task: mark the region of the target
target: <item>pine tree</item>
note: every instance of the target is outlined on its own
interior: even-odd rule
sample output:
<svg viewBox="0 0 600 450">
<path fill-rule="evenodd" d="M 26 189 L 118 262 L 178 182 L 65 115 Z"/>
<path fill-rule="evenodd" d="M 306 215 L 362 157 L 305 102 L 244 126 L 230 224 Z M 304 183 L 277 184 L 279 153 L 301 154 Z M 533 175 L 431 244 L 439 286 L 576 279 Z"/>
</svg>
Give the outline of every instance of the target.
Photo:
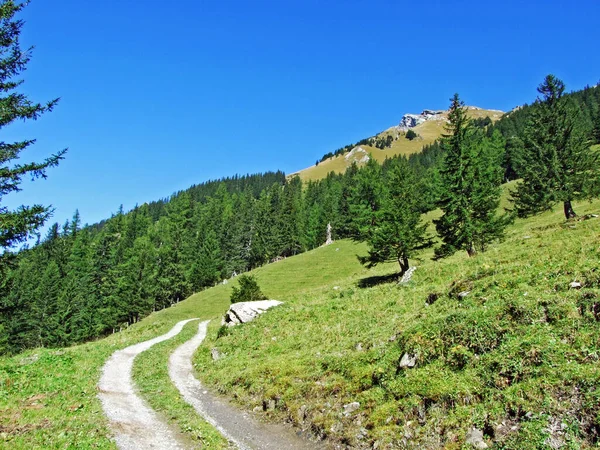
<svg viewBox="0 0 600 450">
<path fill-rule="evenodd" d="M 590 144 L 585 137 L 585 133 L 578 122 L 578 115 L 576 109 L 567 98 L 563 97 L 565 87 L 563 82 L 552 75 L 548 75 L 537 90 L 540 95 L 535 103 L 524 131 L 523 141 L 524 145 L 522 173 L 523 182 L 519 185 L 512 199 L 518 216 L 523 217 L 550 209 L 558 202 L 562 202 L 566 220 L 577 216 L 572 206 L 572 201 L 592 194 L 600 177 L 599 167 L 600 159 L 598 153 L 590 150 Z"/>
<path fill-rule="evenodd" d="M 17 4 L 11 0 L 4 0 L 0 5 L 0 93 L 4 94 L 0 99 L 0 130 L 18 120 L 37 119 L 43 114 L 52 110 L 59 100 L 57 98 L 44 104 L 31 102 L 26 95 L 15 91 L 24 81 L 17 78 L 24 72 L 31 56 L 32 48 L 21 50 L 19 38 L 24 21 L 15 19 L 15 15 L 23 9 L 26 4 Z M 65 150 L 52 155 L 42 162 L 32 162 L 21 164 L 11 162 L 20 158 L 23 151 L 36 141 L 31 139 L 12 143 L 0 142 L 0 198 L 12 192 L 17 192 L 23 177 L 46 178 L 46 169 L 57 165 L 64 155 Z M 0 207 L 0 247 L 9 248 L 27 239 L 29 235 L 45 223 L 51 213 L 50 207 L 37 204 L 32 206 L 22 206 L 12 211 L 5 207 Z"/>
<path fill-rule="evenodd" d="M 359 260 L 368 267 L 372 267 L 380 263 L 389 262 L 397 262 L 400 266 L 400 277 L 409 269 L 409 260 L 417 250 L 431 246 L 433 242 L 431 238 L 426 235 L 427 224 L 421 222 L 420 200 L 416 175 L 404 157 L 396 161 L 388 173 L 387 185 L 382 189 L 383 193 L 380 209 L 374 212 L 375 218 L 373 225 L 368 227 L 364 235 L 369 246 L 369 251 L 367 257 L 360 257 Z"/>
<path fill-rule="evenodd" d="M 456 93 L 450 102 L 449 123 L 446 128 L 447 134 L 443 135 L 442 144 L 445 153 L 443 167 L 441 171 L 442 185 L 442 197 L 439 205 L 443 213 L 440 219 L 433 221 L 443 244 L 435 250 L 435 258 L 447 257 L 459 250 L 466 250 L 469 256 L 475 255 L 478 250 L 483 251 L 488 243 L 501 236 L 507 221 L 495 217 L 499 203 L 500 193 L 501 173 L 499 162 L 501 147 L 497 135 L 493 142 L 484 143 L 481 130 L 475 130 L 467 116 L 464 104 Z"/>
</svg>

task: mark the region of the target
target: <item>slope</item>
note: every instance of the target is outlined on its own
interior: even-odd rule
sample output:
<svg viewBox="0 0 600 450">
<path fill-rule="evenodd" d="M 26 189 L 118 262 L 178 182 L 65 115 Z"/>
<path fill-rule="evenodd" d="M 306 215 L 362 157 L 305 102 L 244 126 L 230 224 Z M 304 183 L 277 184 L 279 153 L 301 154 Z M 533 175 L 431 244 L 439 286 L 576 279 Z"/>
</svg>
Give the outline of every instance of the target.
<svg viewBox="0 0 600 450">
<path fill-rule="evenodd" d="M 504 448 L 536 448 L 569 445 L 573 448 L 591 447 L 599 440 L 600 369 L 597 363 L 600 352 L 600 330 L 597 326 L 600 289 L 598 236 L 599 218 L 564 223 L 559 210 L 518 222 L 509 229 L 506 241 L 471 260 L 461 253 L 443 262 L 422 261 L 408 286 L 385 282 L 396 266 L 384 266 L 368 273 L 357 271 L 353 275 L 325 287 L 302 292 L 280 286 L 287 303 L 253 323 L 218 333 L 216 323 L 196 358 L 200 379 L 249 409 L 261 410 L 268 420 L 291 421 L 301 429 L 353 448 L 461 448 L 474 428 L 483 432 L 485 442 Z M 598 212 L 600 201 L 578 204 L 579 213 Z M 256 274 L 267 291 L 270 278 L 266 272 Z M 225 357 L 214 362 L 209 354 L 214 347 Z M 330 247 L 312 253 L 331 252 Z"/>
<path fill-rule="evenodd" d="M 356 158 L 348 152 L 327 159 L 317 164 L 291 174 L 289 176 L 298 175 L 303 181 L 324 179 L 329 172 L 342 173 L 354 162 L 359 162 L 363 155 L 368 155 L 380 162 L 397 155 L 409 155 L 421 151 L 424 146 L 432 143 L 442 135 L 447 116 L 447 111 L 434 120 L 428 120 L 411 128 L 419 136 L 411 141 L 405 137 L 406 131 L 402 130 L 395 126 L 388 129 L 374 136 L 374 140 L 390 136 L 394 139 L 390 147 L 382 149 L 367 145 L 358 146 L 365 151 L 360 153 L 360 157 Z M 468 114 L 470 118 L 482 118 L 489 117 L 493 121 L 499 120 L 503 113 L 497 110 L 487 110 L 473 107 L 469 107 Z"/>
</svg>

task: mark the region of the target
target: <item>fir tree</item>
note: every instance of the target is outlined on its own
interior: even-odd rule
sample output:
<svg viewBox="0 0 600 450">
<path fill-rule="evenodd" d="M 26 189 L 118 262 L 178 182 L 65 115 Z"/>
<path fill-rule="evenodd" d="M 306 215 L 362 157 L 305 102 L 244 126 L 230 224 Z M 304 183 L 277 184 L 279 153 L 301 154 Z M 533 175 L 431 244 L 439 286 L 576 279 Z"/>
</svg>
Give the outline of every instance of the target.
<svg viewBox="0 0 600 450">
<path fill-rule="evenodd" d="M 600 178 L 598 153 L 590 150 L 590 144 L 585 137 L 584 131 L 578 122 L 577 111 L 568 98 L 563 97 L 565 87 L 563 82 L 552 75 L 548 75 L 538 89 L 539 96 L 533 108 L 525 128 L 523 139 L 524 148 L 521 175 L 523 179 L 513 196 L 514 206 L 518 216 L 523 217 L 550 209 L 558 202 L 562 202 L 566 220 L 577 216 L 572 206 L 572 201 L 592 194 Z"/>
<path fill-rule="evenodd" d="M 364 264 L 371 267 L 383 262 L 397 262 L 400 266 L 400 277 L 409 269 L 409 260 L 417 250 L 431 246 L 433 242 L 426 234 L 427 224 L 421 222 L 420 199 L 418 192 L 418 185 L 415 173 L 408 165 L 406 159 L 402 158 L 397 160 L 389 172 L 387 186 L 385 186 L 381 208 L 374 212 L 376 218 L 364 234 L 369 247 L 368 256 L 358 258 Z"/>
<path fill-rule="evenodd" d="M 481 131 L 474 128 L 467 116 L 464 104 L 456 93 L 450 102 L 449 123 L 446 128 L 447 133 L 442 137 L 442 144 L 445 154 L 443 167 L 441 171 L 442 195 L 440 206 L 443 213 L 440 219 L 433 221 L 443 244 L 435 250 L 435 258 L 447 257 L 459 250 L 466 250 L 469 256 L 475 255 L 478 250 L 483 251 L 488 243 L 500 237 L 506 224 L 506 220 L 496 218 L 495 214 L 499 204 L 500 193 L 501 173 L 498 159 L 501 151 L 498 134 L 492 142 L 484 143 Z"/>
<path fill-rule="evenodd" d="M 32 48 L 24 50 L 20 48 L 19 37 L 24 21 L 15 19 L 15 15 L 23 9 L 26 4 L 17 4 L 11 0 L 4 0 L 0 5 L 0 93 L 5 94 L 0 97 L 0 130 L 18 120 L 37 119 L 43 114 L 52 110 L 59 100 L 57 98 L 44 104 L 31 102 L 26 95 L 15 91 L 24 82 L 18 78 L 25 70 L 31 56 Z M 21 157 L 21 153 L 36 141 L 31 139 L 12 143 L 0 142 L 0 199 L 11 192 L 17 192 L 23 177 L 46 178 L 46 168 L 56 166 L 63 157 L 65 150 L 52 155 L 42 162 L 32 162 L 21 164 L 12 162 Z M 6 207 L 0 207 L 0 247 L 8 248 L 26 240 L 30 234 L 42 226 L 51 214 L 50 207 L 37 204 L 32 206 L 21 206 L 14 210 L 10 210 Z"/>
</svg>

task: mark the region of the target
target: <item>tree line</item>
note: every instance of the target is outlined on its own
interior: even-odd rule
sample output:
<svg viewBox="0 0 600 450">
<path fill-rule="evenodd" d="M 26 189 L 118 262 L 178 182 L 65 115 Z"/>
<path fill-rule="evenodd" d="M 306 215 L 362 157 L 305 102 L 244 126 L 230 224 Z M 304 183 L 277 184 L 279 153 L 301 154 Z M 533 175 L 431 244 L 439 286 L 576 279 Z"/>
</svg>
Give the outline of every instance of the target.
<svg viewBox="0 0 600 450">
<path fill-rule="evenodd" d="M 369 253 L 361 261 L 368 266 L 390 261 L 398 262 L 401 275 L 417 251 L 435 244 L 421 216 L 436 207 L 443 213 L 435 222 L 439 245 L 435 248 L 435 258 L 443 258 L 459 250 L 474 255 L 502 236 L 504 228 L 516 214 L 523 216 L 550 208 L 554 204 L 598 194 L 598 154 L 589 149 L 593 130 L 576 118 L 582 111 L 572 97 L 565 96 L 563 83 L 549 75 L 539 88 L 540 98 L 530 109 L 519 138 L 523 143 L 520 156 L 529 162 L 516 175 L 523 178 L 513 196 L 512 212 L 499 214 L 500 186 L 504 180 L 508 137 L 502 134 L 502 125 L 480 127 L 466 116 L 466 109 L 457 94 L 452 100 L 446 133 L 440 141 L 409 157 L 388 158 L 382 165 L 372 159 L 363 167 L 352 164 L 344 174 L 330 173 L 324 180 L 302 183 L 298 177 L 288 178 L 280 172 L 231 177 L 194 186 L 167 199 L 139 206 L 126 213 L 121 209 L 109 219 L 91 226 L 82 226 L 78 212 L 62 226 L 55 223 L 35 246 L 2 255 L 4 272 L 1 288 L 0 304 L 3 351 L 15 351 L 32 346 L 61 346 L 92 339 L 133 323 L 153 311 L 170 306 L 203 289 L 264 264 L 318 247 L 325 242 L 327 225 L 331 223 L 334 239 L 349 238 L 369 243 Z M 574 216 L 571 206 L 566 218 Z"/>
<path fill-rule="evenodd" d="M 36 245 L 13 252 L 51 217 L 51 207 L 41 205 L 23 206 L 12 210 L 0 205 L 0 352 L 12 352 L 35 346 L 62 346 L 98 337 L 134 323 L 151 312 L 169 306 L 198 291 L 263 264 L 323 245 L 329 223 L 335 239 L 350 238 L 369 243 L 369 254 L 361 261 L 369 266 L 392 260 L 398 263 L 402 275 L 417 251 L 435 244 L 420 216 L 437 207 L 443 214 L 435 223 L 439 243 L 434 256 L 439 259 L 461 250 L 473 255 L 486 249 L 490 242 L 501 238 L 505 226 L 513 217 L 534 214 L 562 202 L 566 219 L 575 217 L 572 200 L 598 194 L 598 153 L 590 150 L 589 143 L 600 142 L 600 87 L 565 95 L 563 82 L 549 75 L 538 89 L 540 96 L 534 104 L 515 110 L 493 125 L 490 120 L 469 120 L 458 95 L 452 99 L 448 127 L 443 138 L 410 157 L 390 158 L 380 165 L 372 159 L 362 168 L 353 163 L 344 174 L 330 173 L 325 179 L 304 184 L 296 177 L 288 179 L 281 171 L 208 181 L 171 196 L 124 212 L 122 207 L 111 218 L 92 225 L 82 225 L 78 212 L 63 225 L 54 224 Z M 58 99 L 38 104 L 17 91 L 23 80 L 18 79 L 31 57 L 31 49 L 22 51 L 18 41 L 23 22 L 14 18 L 26 5 L 7 0 L 0 2 L 0 65 L 0 105 L 3 111 L 0 130 L 17 120 L 36 119 L 56 106 Z M 0 142 L 0 199 L 19 190 L 22 178 L 46 178 L 46 171 L 60 162 L 66 151 L 59 151 L 40 162 L 20 163 L 21 153 L 34 143 L 33 138 L 12 143 Z M 514 195 L 510 214 L 497 215 L 501 181 L 522 178 Z"/>
</svg>

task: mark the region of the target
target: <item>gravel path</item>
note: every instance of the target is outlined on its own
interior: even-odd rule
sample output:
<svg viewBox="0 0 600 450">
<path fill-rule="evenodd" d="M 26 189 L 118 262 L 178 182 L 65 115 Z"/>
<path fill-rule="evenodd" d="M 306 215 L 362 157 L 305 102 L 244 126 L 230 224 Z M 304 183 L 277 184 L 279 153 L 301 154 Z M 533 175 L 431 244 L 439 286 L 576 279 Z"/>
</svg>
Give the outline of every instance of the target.
<svg viewBox="0 0 600 450">
<path fill-rule="evenodd" d="M 147 449 L 183 449 L 187 448 L 178 432 L 173 431 L 141 398 L 136 395 L 132 378 L 133 361 L 137 355 L 158 343 L 166 340 L 178 334 L 186 323 L 194 319 L 190 319 L 179 322 L 166 334 L 115 352 L 107 361 L 104 366 L 99 384 L 99 397 L 113 433 L 118 447 L 122 450 Z"/>
<path fill-rule="evenodd" d="M 169 359 L 169 374 L 172 381 L 180 392 L 184 400 L 195 408 L 198 413 L 208 422 L 220 431 L 228 440 L 241 449 L 271 449 L 276 450 L 291 449 L 317 449 L 322 448 L 319 443 L 310 442 L 297 436 L 291 428 L 280 425 L 264 424 L 257 421 L 248 414 L 237 409 L 226 402 L 209 393 L 193 375 L 192 356 L 205 337 L 208 321 L 200 322 L 198 333 L 191 339 L 176 349 Z"/>
</svg>

